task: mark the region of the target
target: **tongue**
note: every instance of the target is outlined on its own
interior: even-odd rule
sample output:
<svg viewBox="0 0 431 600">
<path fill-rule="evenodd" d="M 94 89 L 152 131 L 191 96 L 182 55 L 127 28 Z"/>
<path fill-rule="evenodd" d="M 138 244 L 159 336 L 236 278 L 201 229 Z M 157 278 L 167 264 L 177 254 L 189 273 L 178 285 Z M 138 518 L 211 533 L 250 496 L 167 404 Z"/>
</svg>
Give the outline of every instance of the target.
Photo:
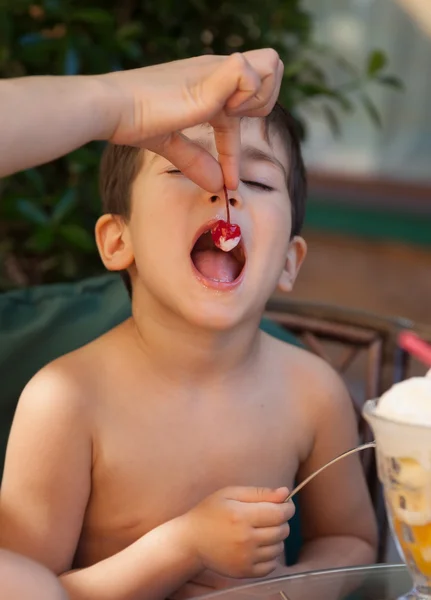
<svg viewBox="0 0 431 600">
<path fill-rule="evenodd" d="M 196 268 L 205 278 L 220 282 L 229 283 L 233 282 L 239 276 L 237 261 L 228 253 L 217 250 L 204 250 L 202 251 L 198 251 L 193 254 L 193 261 Z"/>
</svg>

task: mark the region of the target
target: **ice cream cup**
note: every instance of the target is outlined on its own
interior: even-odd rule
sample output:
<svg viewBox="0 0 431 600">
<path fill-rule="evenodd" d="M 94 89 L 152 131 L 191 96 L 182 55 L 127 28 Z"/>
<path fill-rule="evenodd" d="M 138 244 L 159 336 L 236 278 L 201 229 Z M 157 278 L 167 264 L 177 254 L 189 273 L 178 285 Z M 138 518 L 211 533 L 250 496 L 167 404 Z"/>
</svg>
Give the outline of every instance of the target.
<svg viewBox="0 0 431 600">
<path fill-rule="evenodd" d="M 431 425 L 407 423 L 397 419 L 388 418 L 376 412 L 377 402 L 371 399 L 365 404 L 363 412 L 365 418 L 374 432 L 376 444 L 376 455 L 378 474 L 383 487 L 389 521 L 398 549 L 408 568 L 413 580 L 413 588 L 404 598 L 431 599 Z"/>
</svg>

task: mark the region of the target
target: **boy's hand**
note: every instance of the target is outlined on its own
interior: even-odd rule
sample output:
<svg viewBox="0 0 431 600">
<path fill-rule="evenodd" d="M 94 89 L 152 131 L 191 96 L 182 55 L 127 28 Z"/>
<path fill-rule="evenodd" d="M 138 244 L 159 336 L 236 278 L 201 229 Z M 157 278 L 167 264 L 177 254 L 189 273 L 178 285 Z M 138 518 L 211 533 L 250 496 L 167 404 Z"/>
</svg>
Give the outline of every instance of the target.
<svg viewBox="0 0 431 600">
<path fill-rule="evenodd" d="M 240 140 L 239 117 L 244 116 L 266 116 L 274 106 L 279 93 L 284 67 L 276 52 L 270 48 L 231 55 L 229 57 L 208 55 L 135 70 L 104 74 L 96 78 L 104 83 L 107 94 L 109 119 L 104 137 L 114 143 L 144 147 L 164 156 L 200 186 L 212 192 L 220 191 L 224 182 L 228 189 L 236 189 L 239 181 L 239 158 Z M 214 128 L 219 164 L 206 150 L 187 139 L 179 130 L 206 122 L 211 123 Z"/>
<path fill-rule="evenodd" d="M 289 535 L 290 529 L 287 521 L 294 515 L 294 503 L 283 503 L 289 492 L 286 488 L 274 489 L 237 487 L 223 489 L 210 496 L 182 517 L 187 532 L 186 536 L 188 545 L 203 569 L 208 569 L 225 576 L 238 578 L 266 576 L 274 570 L 279 563 L 277 559 L 284 551 L 283 541 Z"/>
</svg>

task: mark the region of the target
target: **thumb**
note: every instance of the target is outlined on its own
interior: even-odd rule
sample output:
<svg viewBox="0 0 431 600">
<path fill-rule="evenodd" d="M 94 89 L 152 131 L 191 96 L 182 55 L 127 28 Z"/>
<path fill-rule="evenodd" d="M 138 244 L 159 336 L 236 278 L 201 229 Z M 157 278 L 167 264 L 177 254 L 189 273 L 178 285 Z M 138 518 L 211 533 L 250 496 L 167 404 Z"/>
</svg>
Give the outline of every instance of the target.
<svg viewBox="0 0 431 600">
<path fill-rule="evenodd" d="M 188 178 L 202 188 L 212 193 L 217 192 L 223 187 L 224 183 L 222 170 L 219 162 L 206 150 L 201 146 L 195 143 L 180 132 L 174 132 L 156 143 L 147 143 L 146 147 L 152 151 L 166 158 Z"/>
<path fill-rule="evenodd" d="M 284 487 L 275 489 L 262 487 L 234 487 L 227 490 L 227 497 L 233 500 L 252 503 L 259 502 L 264 502 L 281 503 L 288 497 L 289 492 L 288 488 Z"/>
</svg>

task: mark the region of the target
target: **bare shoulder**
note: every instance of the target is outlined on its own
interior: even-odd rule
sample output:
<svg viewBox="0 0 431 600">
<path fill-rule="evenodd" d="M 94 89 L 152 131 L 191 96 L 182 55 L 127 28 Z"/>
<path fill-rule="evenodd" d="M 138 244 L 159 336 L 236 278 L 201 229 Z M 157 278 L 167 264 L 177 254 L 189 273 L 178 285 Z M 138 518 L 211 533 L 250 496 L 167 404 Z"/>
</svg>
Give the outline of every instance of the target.
<svg viewBox="0 0 431 600">
<path fill-rule="evenodd" d="M 286 383 L 286 389 L 295 389 L 299 395 L 303 406 L 309 408 L 314 412 L 337 410 L 345 406 L 349 412 L 351 408 L 351 401 L 345 385 L 339 374 L 324 360 L 302 347 L 283 342 L 270 336 L 266 336 L 270 356 L 275 360 Z"/>
<path fill-rule="evenodd" d="M 121 332 L 115 329 L 86 345 L 51 362 L 37 372 L 24 388 L 17 407 L 17 416 L 24 411 L 27 413 L 49 411 L 53 418 L 58 417 L 62 412 L 70 418 L 74 416 L 82 422 L 86 415 L 90 415 L 100 396 L 97 392 L 100 387 L 100 381 L 109 370 L 107 366 L 111 360 L 112 348 L 115 344 L 115 339 Z"/>
</svg>

